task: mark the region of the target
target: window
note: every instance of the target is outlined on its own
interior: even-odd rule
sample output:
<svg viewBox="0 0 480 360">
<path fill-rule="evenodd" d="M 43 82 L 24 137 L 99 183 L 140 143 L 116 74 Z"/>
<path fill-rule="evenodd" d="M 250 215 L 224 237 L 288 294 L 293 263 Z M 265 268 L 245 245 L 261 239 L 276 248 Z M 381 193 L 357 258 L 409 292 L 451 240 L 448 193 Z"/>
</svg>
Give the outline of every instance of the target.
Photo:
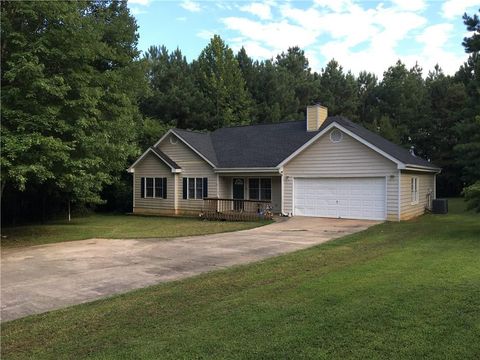
<svg viewBox="0 0 480 360">
<path fill-rule="evenodd" d="M 163 178 L 155 178 L 154 181 L 154 187 L 155 189 L 154 196 L 158 198 L 159 197 L 163 197 Z"/>
<path fill-rule="evenodd" d="M 411 204 L 418 204 L 419 200 L 418 182 L 418 178 L 416 177 L 412 177 L 411 180 Z"/>
<path fill-rule="evenodd" d="M 183 178 L 183 199 L 202 199 L 208 197 L 208 178 Z"/>
<path fill-rule="evenodd" d="M 195 192 L 195 198 L 198 199 L 202 199 L 203 197 L 203 179 L 201 178 L 196 178 L 195 181 L 196 185 L 195 186 L 196 191 Z"/>
<path fill-rule="evenodd" d="M 195 178 L 188 178 L 188 199 L 195 199 Z"/>
<path fill-rule="evenodd" d="M 141 198 L 167 198 L 167 178 L 142 177 L 141 180 Z"/>
<path fill-rule="evenodd" d="M 146 197 L 154 197 L 154 178 L 146 178 Z"/>
<path fill-rule="evenodd" d="M 249 178 L 249 199 L 254 200 L 271 200 L 271 178 Z"/>
<path fill-rule="evenodd" d="M 257 178 L 253 178 L 255 179 L 249 179 L 249 199 L 259 199 L 260 197 L 259 198 L 260 190 L 259 192 L 260 185 L 259 181 L 261 180 Z"/>
<path fill-rule="evenodd" d="M 260 199 L 263 200 L 271 200 L 271 179 L 267 178 L 269 179 L 260 179 Z"/>
</svg>

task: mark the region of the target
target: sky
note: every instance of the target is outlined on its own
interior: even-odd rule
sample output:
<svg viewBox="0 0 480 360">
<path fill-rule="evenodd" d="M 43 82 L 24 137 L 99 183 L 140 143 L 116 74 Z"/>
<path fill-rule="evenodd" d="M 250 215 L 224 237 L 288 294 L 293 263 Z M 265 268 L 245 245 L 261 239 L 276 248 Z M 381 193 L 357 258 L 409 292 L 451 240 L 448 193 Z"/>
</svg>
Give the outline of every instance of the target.
<svg viewBox="0 0 480 360">
<path fill-rule="evenodd" d="M 196 58 L 214 34 L 218 34 L 236 52 L 243 46 L 251 58 L 261 60 L 269 59 L 293 46 L 298 46 L 305 51 L 312 70 L 318 72 L 334 57 L 344 68 L 356 74 L 365 69 L 381 77 L 384 71 L 399 59 L 410 67 L 418 63 L 424 70 L 424 76 L 438 63 L 445 73 L 452 75 L 467 58 L 461 43 L 467 32 L 462 20 L 463 13 L 474 14 L 480 6 L 480 0 L 402 0 L 380 1 L 361 0 L 263 1 L 200 1 L 128 0 L 128 5 L 139 26 L 139 49 L 145 51 L 152 45 L 165 45 L 170 51 L 178 47 L 189 61 Z"/>
</svg>

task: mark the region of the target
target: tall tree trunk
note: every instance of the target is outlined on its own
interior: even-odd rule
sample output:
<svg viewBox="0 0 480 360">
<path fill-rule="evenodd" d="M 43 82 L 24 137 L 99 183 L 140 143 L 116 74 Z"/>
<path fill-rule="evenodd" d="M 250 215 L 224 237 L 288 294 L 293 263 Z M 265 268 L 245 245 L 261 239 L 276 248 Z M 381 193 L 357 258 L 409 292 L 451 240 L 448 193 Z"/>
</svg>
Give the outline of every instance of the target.
<svg viewBox="0 0 480 360">
<path fill-rule="evenodd" d="M 71 219 L 71 202 L 69 197 L 68 202 L 68 220 L 70 223 Z"/>
<path fill-rule="evenodd" d="M 1 180 L 0 189 L 0 199 L 3 199 L 3 192 L 6 185 L 6 181 L 3 179 Z"/>
</svg>

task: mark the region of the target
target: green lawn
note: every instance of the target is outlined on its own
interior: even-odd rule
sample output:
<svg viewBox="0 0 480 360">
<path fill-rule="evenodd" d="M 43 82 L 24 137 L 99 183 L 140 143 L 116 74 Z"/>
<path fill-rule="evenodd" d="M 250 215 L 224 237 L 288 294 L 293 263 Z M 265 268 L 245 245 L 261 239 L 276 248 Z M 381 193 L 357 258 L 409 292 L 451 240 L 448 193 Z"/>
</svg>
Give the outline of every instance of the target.
<svg viewBox="0 0 480 360">
<path fill-rule="evenodd" d="M 66 221 L 56 222 L 40 225 L 32 225 L 2 228 L 2 238 L 1 243 L 2 247 L 9 247 L 26 246 L 93 238 L 167 238 L 183 236 L 199 235 L 247 229 L 263 225 L 269 222 L 235 222 L 203 221 L 197 218 L 182 218 L 147 216 L 121 215 L 109 215 L 95 214 L 90 216 L 73 219 L 70 223 Z"/>
<path fill-rule="evenodd" d="M 478 359 L 480 354 L 480 217 L 476 214 L 463 212 L 463 203 L 453 201 L 450 215 L 428 215 L 409 222 L 381 224 L 363 232 L 312 248 L 261 262 L 136 291 L 116 297 L 5 323 L 2 327 L 1 359 L 61 359 L 70 358 L 117 359 L 189 359 L 193 358 L 284 359 L 290 358 L 339 359 L 351 358 L 366 359 Z"/>
</svg>

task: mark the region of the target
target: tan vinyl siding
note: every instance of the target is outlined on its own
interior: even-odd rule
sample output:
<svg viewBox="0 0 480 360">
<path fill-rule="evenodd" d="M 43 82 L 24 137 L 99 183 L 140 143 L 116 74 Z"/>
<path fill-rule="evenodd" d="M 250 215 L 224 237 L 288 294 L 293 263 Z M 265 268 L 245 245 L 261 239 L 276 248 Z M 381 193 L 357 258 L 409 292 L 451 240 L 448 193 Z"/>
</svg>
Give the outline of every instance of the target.
<svg viewBox="0 0 480 360">
<path fill-rule="evenodd" d="M 139 209 L 143 208 L 147 208 L 161 210 L 174 210 L 174 188 L 175 184 L 174 180 L 174 176 L 169 167 L 155 155 L 150 153 L 136 165 L 134 175 L 135 179 L 134 182 L 135 185 L 134 194 L 135 199 L 134 212 L 139 212 Z M 157 198 L 141 198 L 141 177 L 154 177 L 167 178 L 167 199 Z"/>
<path fill-rule="evenodd" d="M 179 213 L 201 212 L 203 205 L 203 200 L 199 199 L 183 199 L 183 177 L 189 177 L 208 178 L 208 196 L 213 197 L 217 196 L 217 175 L 213 172 L 213 168 L 203 159 L 180 140 L 178 140 L 176 144 L 171 144 L 169 137 L 166 137 L 157 147 L 166 154 L 180 166 L 182 171 L 177 178 L 178 194 L 178 209 Z"/>
<path fill-rule="evenodd" d="M 272 209 L 274 213 L 280 213 L 281 211 L 281 178 L 282 177 L 278 176 L 276 177 L 272 177 Z"/>
<path fill-rule="evenodd" d="M 398 172 L 396 164 L 366 146 L 350 136 L 344 133 L 342 141 L 338 143 L 332 143 L 329 137 L 330 131 L 323 136 L 284 166 L 284 213 L 293 213 L 293 177 L 327 177 L 331 178 L 342 177 L 386 177 L 387 220 L 398 221 Z"/>
<path fill-rule="evenodd" d="M 435 186 L 434 184 L 435 180 L 435 175 L 430 173 L 421 172 L 401 171 L 401 184 L 400 188 L 401 192 L 401 202 L 400 206 L 401 210 L 401 220 L 409 219 L 421 215 L 425 212 L 425 208 L 428 204 L 428 198 L 427 196 L 430 192 L 432 200 Z M 411 183 L 412 177 L 418 177 L 418 182 L 419 200 L 417 204 L 412 204 Z"/>
<path fill-rule="evenodd" d="M 232 177 L 226 177 L 220 176 L 219 179 L 219 198 L 231 198 L 232 196 Z"/>
</svg>

